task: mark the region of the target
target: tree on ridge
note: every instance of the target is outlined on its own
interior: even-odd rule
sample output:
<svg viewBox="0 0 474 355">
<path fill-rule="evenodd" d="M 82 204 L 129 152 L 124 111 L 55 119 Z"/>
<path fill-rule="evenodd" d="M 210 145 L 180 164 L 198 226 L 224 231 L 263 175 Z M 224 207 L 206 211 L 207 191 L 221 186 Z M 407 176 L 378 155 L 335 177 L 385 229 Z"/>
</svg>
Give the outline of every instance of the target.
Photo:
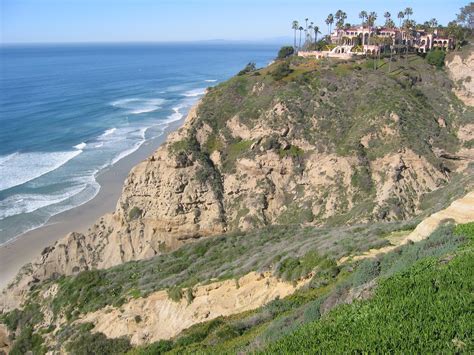
<svg viewBox="0 0 474 355">
<path fill-rule="evenodd" d="M 296 51 L 296 32 L 299 28 L 299 24 L 297 20 L 293 21 L 292 26 L 293 31 L 294 29 L 294 47 Z"/>
</svg>

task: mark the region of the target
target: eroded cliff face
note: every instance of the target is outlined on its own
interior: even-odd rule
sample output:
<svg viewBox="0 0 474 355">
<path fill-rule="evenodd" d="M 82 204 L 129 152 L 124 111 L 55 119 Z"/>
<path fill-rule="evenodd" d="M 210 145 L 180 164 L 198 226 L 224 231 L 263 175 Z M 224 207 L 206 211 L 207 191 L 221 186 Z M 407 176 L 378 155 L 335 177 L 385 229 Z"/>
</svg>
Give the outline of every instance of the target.
<svg viewBox="0 0 474 355">
<path fill-rule="evenodd" d="M 247 230 L 271 224 L 342 224 L 375 220 L 393 220 L 409 218 L 422 212 L 421 202 L 424 195 L 446 185 L 455 171 L 462 174 L 472 160 L 472 150 L 463 144 L 471 139 L 470 124 L 464 107 L 450 101 L 451 84 L 443 74 L 419 64 L 427 72 L 420 76 L 419 69 L 395 79 L 345 64 L 340 68 L 308 68 L 304 61 L 301 76 L 286 82 L 274 82 L 269 75 L 271 68 L 264 69 L 259 76 L 238 77 L 210 91 L 200 104 L 191 111 L 183 127 L 169 138 L 150 158 L 136 166 L 129 174 L 115 212 L 100 218 L 86 234 L 72 233 L 45 250 L 39 258 L 22 270 L 17 279 L 2 296 L 4 310 L 17 307 L 31 285 L 48 278 L 95 268 L 107 268 L 127 261 L 144 259 L 174 249 L 187 242 L 237 229 Z M 437 101 L 428 105 L 428 99 Z"/>
<path fill-rule="evenodd" d="M 473 106 L 474 104 L 474 54 L 471 49 L 464 49 L 462 53 L 453 52 L 449 54 L 446 63 L 449 74 L 454 83 L 454 87 L 453 89 L 455 93 L 466 105 Z"/>
<path fill-rule="evenodd" d="M 271 273 L 251 273 L 239 279 L 213 283 L 194 287 L 192 291 L 193 297 L 191 303 L 184 298 L 178 302 L 170 300 L 166 291 L 155 292 L 147 297 L 130 301 L 120 309 L 113 307 L 107 307 L 101 310 L 87 314 L 76 322 L 81 323 L 94 323 L 94 331 L 103 333 L 109 338 L 117 338 L 123 336 L 129 336 L 132 344 L 139 345 L 153 342 L 163 339 L 170 339 L 191 326 L 223 316 L 227 316 L 255 309 L 277 298 L 283 298 L 293 293 L 309 281 L 311 277 L 301 280 L 296 285 L 276 279 Z M 135 320 L 138 314 L 140 321 Z"/>
</svg>

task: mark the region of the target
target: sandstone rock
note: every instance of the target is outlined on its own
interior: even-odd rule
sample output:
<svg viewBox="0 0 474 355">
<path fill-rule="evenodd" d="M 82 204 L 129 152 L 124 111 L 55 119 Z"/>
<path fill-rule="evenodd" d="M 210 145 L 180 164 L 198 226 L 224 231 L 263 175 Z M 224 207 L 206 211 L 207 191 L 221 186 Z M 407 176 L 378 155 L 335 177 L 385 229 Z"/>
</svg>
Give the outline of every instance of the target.
<svg viewBox="0 0 474 355">
<path fill-rule="evenodd" d="M 296 285 L 278 280 L 268 272 L 263 274 L 253 272 L 242 277 L 238 281 L 232 280 L 218 282 L 193 288 L 194 298 L 190 304 L 184 297 L 180 302 L 170 300 L 166 291 L 158 291 L 145 298 L 132 299 L 119 309 L 110 306 L 82 317 L 79 322 L 92 322 L 95 326 L 94 331 L 101 332 L 110 338 L 116 338 L 122 336 L 130 336 L 132 344 L 137 345 L 154 342 L 163 339 L 169 339 L 175 336 L 185 329 L 195 324 L 222 316 L 226 316 L 239 313 L 257 308 L 277 298 L 283 298 L 293 293 L 308 282 L 310 278 L 299 281 Z M 138 323 L 134 320 L 137 315 L 141 315 L 142 321 Z"/>
<path fill-rule="evenodd" d="M 474 105 L 474 52 L 470 51 L 465 58 L 462 54 L 453 53 L 450 59 L 446 61 L 446 66 L 451 78 L 456 85 L 453 90 L 458 97 L 467 105 L 472 106 Z"/>
</svg>

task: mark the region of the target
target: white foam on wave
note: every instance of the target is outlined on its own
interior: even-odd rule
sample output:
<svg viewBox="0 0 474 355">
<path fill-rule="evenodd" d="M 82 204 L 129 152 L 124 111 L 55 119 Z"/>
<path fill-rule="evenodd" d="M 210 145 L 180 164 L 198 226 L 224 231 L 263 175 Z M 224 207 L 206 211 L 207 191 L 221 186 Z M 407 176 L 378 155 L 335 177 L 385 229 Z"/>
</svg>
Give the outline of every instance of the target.
<svg viewBox="0 0 474 355">
<path fill-rule="evenodd" d="M 141 128 L 139 131 L 139 135 L 141 139 L 135 143 L 132 147 L 121 152 L 113 159 L 112 160 L 111 165 L 115 164 L 122 159 L 138 150 L 141 146 L 146 140 L 146 132 L 148 128 L 149 127 L 145 128 Z"/>
<path fill-rule="evenodd" d="M 161 108 L 163 103 L 167 100 L 159 98 L 152 99 L 136 98 L 129 98 L 127 99 L 123 99 L 115 101 L 111 103 L 112 106 L 121 108 L 126 109 L 128 114 L 138 114 L 152 112 L 157 110 Z"/>
<path fill-rule="evenodd" d="M 8 197 L 0 202 L 0 220 L 15 215 L 34 212 L 41 208 L 60 203 L 65 201 L 73 196 L 78 194 L 86 188 L 85 183 L 79 184 L 71 188 L 51 194 L 16 194 Z"/>
<path fill-rule="evenodd" d="M 36 218 L 28 219 L 29 223 L 23 226 L 23 228 L 17 230 L 17 234 L 4 241 L 0 241 L 0 246 L 11 242 L 15 240 L 25 233 L 38 228 L 46 224 L 49 220 L 53 216 L 84 204 L 96 197 L 100 189 L 100 185 L 95 179 L 97 170 L 88 175 L 74 179 L 74 183 L 71 187 L 53 194 L 20 194 L 11 196 L 0 202 L 0 220 L 17 215 L 25 213 L 37 213 L 38 210 L 45 210 L 39 214 L 47 217 L 43 220 Z"/>
<path fill-rule="evenodd" d="M 117 129 L 118 128 L 113 127 L 115 128 L 108 129 L 98 138 L 101 138 L 106 137 L 113 134 Z"/>
<path fill-rule="evenodd" d="M 190 90 L 184 93 L 183 96 L 188 97 L 196 97 L 203 96 L 206 92 L 207 88 L 200 88 L 196 89 Z"/>
<path fill-rule="evenodd" d="M 0 191 L 8 189 L 28 182 L 55 170 L 62 166 L 75 157 L 83 152 L 79 149 L 74 151 L 48 152 L 42 152 L 16 153 L 0 157 Z"/>
<path fill-rule="evenodd" d="M 79 150 L 83 150 L 87 145 L 85 142 L 81 142 L 81 143 L 74 146 L 72 147 Z"/>
<path fill-rule="evenodd" d="M 218 81 L 215 79 L 206 79 L 205 82 L 211 83 L 216 82 Z"/>
<path fill-rule="evenodd" d="M 173 112 L 172 114 L 168 116 L 168 119 L 163 122 L 165 123 L 169 123 L 177 121 L 183 118 L 184 116 L 184 115 L 181 111 L 184 107 L 184 105 L 180 105 L 172 108 Z"/>
</svg>

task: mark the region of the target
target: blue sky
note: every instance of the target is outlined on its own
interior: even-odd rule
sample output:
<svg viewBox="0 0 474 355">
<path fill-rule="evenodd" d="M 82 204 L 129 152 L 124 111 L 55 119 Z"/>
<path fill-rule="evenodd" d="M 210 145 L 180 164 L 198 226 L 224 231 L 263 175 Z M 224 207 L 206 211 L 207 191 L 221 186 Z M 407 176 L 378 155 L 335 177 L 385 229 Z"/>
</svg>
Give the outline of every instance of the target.
<svg viewBox="0 0 474 355">
<path fill-rule="evenodd" d="M 468 0 L 417 0 L 409 1 L 351 0 L 174 0 L 0 0 L 0 39 L 1 43 L 24 42 L 118 42 L 141 41 L 187 41 L 217 39 L 240 40 L 265 39 L 291 35 L 290 24 L 293 19 L 303 21 L 306 16 L 323 28 L 322 32 L 326 33 L 325 19 L 328 13 L 334 13 L 340 8 L 348 14 L 348 23 L 359 23 L 358 15 L 360 10 L 377 11 L 379 18 L 377 23 L 383 23 L 383 13 L 388 10 L 394 15 L 407 6 L 413 7 L 415 21 L 422 22 L 434 17 L 441 23 L 445 24 L 454 18 L 459 8 L 467 4 Z"/>
</svg>

